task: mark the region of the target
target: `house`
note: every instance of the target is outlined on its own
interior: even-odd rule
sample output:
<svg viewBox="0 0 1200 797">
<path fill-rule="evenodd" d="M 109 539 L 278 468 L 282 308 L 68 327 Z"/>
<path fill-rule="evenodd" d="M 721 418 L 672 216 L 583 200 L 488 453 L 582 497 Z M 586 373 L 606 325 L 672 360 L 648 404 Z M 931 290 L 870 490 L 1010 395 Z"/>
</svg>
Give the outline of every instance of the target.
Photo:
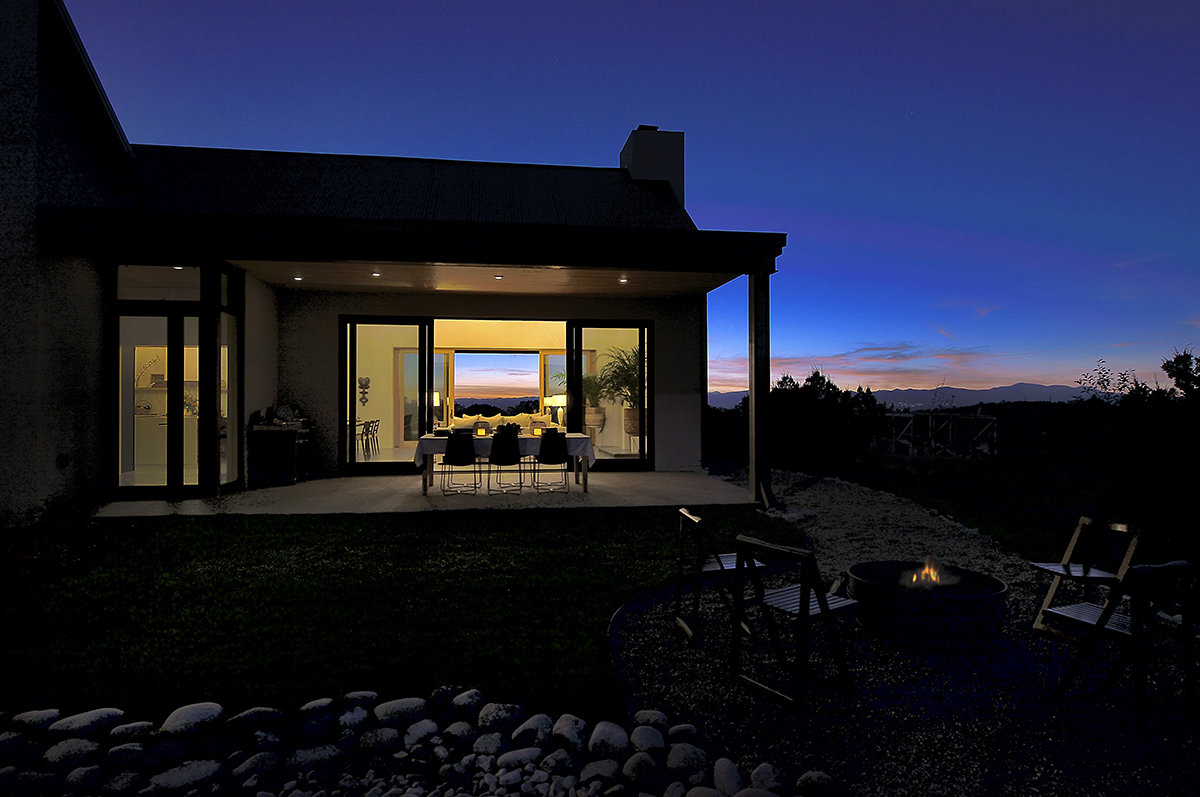
<svg viewBox="0 0 1200 797">
<path fill-rule="evenodd" d="M 302 428 L 311 476 L 412 471 L 415 440 L 454 412 L 456 357 L 521 354 L 530 369 L 530 394 L 571 429 L 592 434 L 602 469 L 699 470 L 701 411 L 707 390 L 706 293 L 744 274 L 749 276 L 752 441 L 756 496 L 767 490 L 758 400 L 769 391 L 768 284 L 786 234 L 698 230 L 684 208 L 683 134 L 644 126 L 632 131 L 611 168 L 446 161 L 412 158 L 211 149 L 129 144 L 60 0 L 9 0 L 0 11 L 3 167 L 0 173 L 3 367 L 0 377 L 0 505 L 11 523 L 58 501 L 206 496 L 253 486 L 257 441 L 274 431 Z M 606 400 L 603 420 L 584 406 L 586 380 L 619 355 L 633 356 L 639 404 Z M 378 453 L 357 446 L 358 420 L 378 421 Z M 293 417 L 290 426 L 264 426 L 270 416 Z"/>
</svg>

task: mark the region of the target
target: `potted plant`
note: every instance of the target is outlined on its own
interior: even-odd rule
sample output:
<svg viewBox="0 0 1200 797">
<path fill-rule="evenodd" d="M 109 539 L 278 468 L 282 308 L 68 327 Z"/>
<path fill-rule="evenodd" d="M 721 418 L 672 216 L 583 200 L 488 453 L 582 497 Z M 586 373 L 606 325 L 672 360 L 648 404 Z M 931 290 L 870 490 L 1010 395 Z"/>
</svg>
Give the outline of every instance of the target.
<svg viewBox="0 0 1200 797">
<path fill-rule="evenodd" d="M 585 374 L 582 379 L 582 391 L 585 408 L 585 427 L 595 427 L 601 432 L 606 424 L 606 412 L 601 403 L 604 397 L 604 384 L 602 378 L 597 374 Z M 562 385 L 566 383 L 566 376 L 564 372 L 558 372 L 552 375 L 556 383 Z"/>
<path fill-rule="evenodd" d="M 624 405 L 624 432 L 635 437 L 640 434 L 640 414 L 643 402 L 642 357 L 639 346 L 634 346 L 627 349 L 615 348 L 609 350 L 605 356 L 608 360 L 600 369 L 599 377 L 602 384 L 602 398 Z"/>
</svg>

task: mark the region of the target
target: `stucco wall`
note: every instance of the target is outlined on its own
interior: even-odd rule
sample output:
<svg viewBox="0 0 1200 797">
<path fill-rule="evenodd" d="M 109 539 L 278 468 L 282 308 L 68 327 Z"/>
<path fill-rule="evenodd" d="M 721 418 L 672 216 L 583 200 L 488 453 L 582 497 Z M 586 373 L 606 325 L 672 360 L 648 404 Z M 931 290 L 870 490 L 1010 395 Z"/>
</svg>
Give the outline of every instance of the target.
<svg viewBox="0 0 1200 797">
<path fill-rule="evenodd" d="M 251 276 L 246 274 L 245 299 L 244 347 L 245 357 L 245 413 L 247 420 L 254 411 L 275 404 L 278 385 L 278 317 L 274 289 Z"/>
<path fill-rule="evenodd" d="M 45 185 L 52 181 L 60 185 L 59 196 L 66 201 L 85 191 L 105 190 L 104 176 L 82 177 L 97 168 L 92 145 L 85 138 L 61 70 L 46 70 L 50 56 L 39 53 L 37 0 L 8 0 L 0 5 L 0 271 L 4 276 L 4 289 L 0 293 L 0 523 L 32 521 L 41 508 L 58 504 L 63 508 L 85 509 L 96 499 L 102 475 L 115 473 L 117 462 L 100 461 L 102 436 L 113 428 L 114 418 L 104 417 L 109 405 L 100 388 L 106 328 L 103 309 L 111 299 L 111 281 L 102 277 L 105 267 L 79 258 L 49 258 L 39 254 L 36 236 L 36 205 Z"/>
<path fill-rule="evenodd" d="M 706 386 L 706 305 L 704 296 L 645 300 L 592 299 L 564 297 L 505 297 L 501 302 L 492 297 L 474 296 L 332 293 L 280 289 L 276 291 L 279 322 L 279 380 L 278 401 L 300 407 L 315 424 L 315 441 L 322 468 L 331 473 L 337 466 L 338 391 L 344 388 L 338 368 L 338 314 L 471 318 L 578 319 L 649 321 L 653 324 L 655 427 L 655 464 L 657 471 L 699 470 L 701 408 Z"/>
</svg>

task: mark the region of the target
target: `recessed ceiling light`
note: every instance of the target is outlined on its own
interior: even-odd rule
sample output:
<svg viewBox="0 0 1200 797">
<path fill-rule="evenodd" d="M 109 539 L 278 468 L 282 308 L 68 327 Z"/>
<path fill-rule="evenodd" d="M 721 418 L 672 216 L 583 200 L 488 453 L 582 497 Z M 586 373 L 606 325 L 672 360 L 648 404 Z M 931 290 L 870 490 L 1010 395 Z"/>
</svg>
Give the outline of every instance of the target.
<svg viewBox="0 0 1200 797">
<path fill-rule="evenodd" d="M 627 278 L 621 277 L 623 278 L 619 278 L 619 283 L 624 284 L 628 282 Z"/>
<path fill-rule="evenodd" d="M 183 270 L 184 267 L 180 265 L 177 265 L 172 267 L 175 270 Z"/>
<path fill-rule="evenodd" d="M 381 275 L 381 273 L 377 271 L 376 272 L 372 272 L 372 276 L 375 277 L 380 277 Z"/>
<path fill-rule="evenodd" d="M 504 276 L 500 275 L 495 275 L 494 278 L 496 280 L 502 280 Z"/>
<path fill-rule="evenodd" d="M 303 278 L 299 276 L 296 276 L 292 278 L 296 281 L 302 281 Z"/>
</svg>

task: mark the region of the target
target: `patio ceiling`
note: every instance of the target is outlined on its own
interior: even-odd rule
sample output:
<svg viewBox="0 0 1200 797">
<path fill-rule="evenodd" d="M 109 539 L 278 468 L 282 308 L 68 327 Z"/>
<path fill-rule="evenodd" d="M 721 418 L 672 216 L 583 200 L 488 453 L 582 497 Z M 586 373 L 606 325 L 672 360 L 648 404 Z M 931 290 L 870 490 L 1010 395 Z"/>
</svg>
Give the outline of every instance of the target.
<svg viewBox="0 0 1200 797">
<path fill-rule="evenodd" d="M 469 264 L 376 262 L 312 262 L 235 260 L 230 262 L 267 284 L 287 289 L 422 293 L 452 292 L 470 294 L 559 295 L 610 297 L 638 297 L 684 295 L 706 293 L 738 277 L 738 272 L 701 272 L 608 268 L 572 268 L 557 266 L 528 266 Z"/>
</svg>

